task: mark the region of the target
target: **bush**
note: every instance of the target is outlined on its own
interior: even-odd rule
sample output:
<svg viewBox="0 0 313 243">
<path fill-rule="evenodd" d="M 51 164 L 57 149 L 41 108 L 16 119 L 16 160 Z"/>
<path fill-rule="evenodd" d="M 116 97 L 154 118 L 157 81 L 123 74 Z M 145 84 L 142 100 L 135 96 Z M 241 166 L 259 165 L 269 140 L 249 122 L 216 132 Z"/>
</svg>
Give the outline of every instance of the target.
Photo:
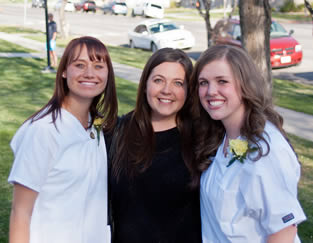
<svg viewBox="0 0 313 243">
<path fill-rule="evenodd" d="M 281 6 L 280 11 L 285 13 L 286 12 L 294 12 L 298 11 L 297 7 L 292 0 L 287 0 L 289 1 L 286 1 L 282 7 Z"/>
</svg>

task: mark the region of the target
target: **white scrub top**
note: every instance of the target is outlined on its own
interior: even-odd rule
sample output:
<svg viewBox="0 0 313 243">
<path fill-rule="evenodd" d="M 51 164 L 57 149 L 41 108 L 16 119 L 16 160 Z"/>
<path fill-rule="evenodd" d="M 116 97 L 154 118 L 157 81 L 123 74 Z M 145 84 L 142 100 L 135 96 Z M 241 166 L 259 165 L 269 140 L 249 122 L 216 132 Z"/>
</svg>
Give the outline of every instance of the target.
<svg viewBox="0 0 313 243">
<path fill-rule="evenodd" d="M 15 157 L 12 169 L 8 179 L 10 183 L 18 183 L 39 193 L 35 203 L 31 219 L 30 234 L 30 243 L 110 243 L 110 229 L 107 223 L 107 158 L 104 138 L 101 133 L 99 146 L 96 129 L 92 128 L 86 131 L 76 117 L 62 108 L 61 113 L 56 122 L 56 128 L 52 121 L 51 114 L 31 124 L 29 120 L 20 127 L 11 142 L 11 146 Z M 95 135 L 93 140 L 90 135 L 91 131 Z"/>
<path fill-rule="evenodd" d="M 236 160 L 231 166 L 226 167 L 232 156 L 225 157 L 223 153 L 223 148 L 225 139 L 218 149 L 215 159 L 208 169 L 201 175 L 200 194 L 202 229 L 203 243 L 266 243 L 268 236 L 279 231 L 288 226 L 302 222 L 306 218 L 297 198 L 297 186 L 300 176 L 300 165 L 293 151 L 285 139 L 274 125 L 268 122 L 266 122 L 265 131 L 269 136 L 269 141 L 270 150 L 269 154 L 255 162 L 248 159 L 245 159 L 243 164 Z M 298 235 L 294 242 L 300 242 Z M 266 147 L 264 143 L 262 145 L 264 151 L 266 151 Z M 266 139 L 268 135 L 264 135 Z"/>
</svg>

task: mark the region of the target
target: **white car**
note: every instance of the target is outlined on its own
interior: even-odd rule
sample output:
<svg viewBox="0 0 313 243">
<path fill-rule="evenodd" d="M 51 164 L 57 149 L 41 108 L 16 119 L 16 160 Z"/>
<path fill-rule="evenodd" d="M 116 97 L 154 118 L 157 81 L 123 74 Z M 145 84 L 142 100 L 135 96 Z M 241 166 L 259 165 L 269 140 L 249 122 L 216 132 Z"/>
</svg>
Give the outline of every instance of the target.
<svg viewBox="0 0 313 243">
<path fill-rule="evenodd" d="M 75 10 L 75 8 L 74 3 L 68 0 L 65 6 L 65 9 L 64 10 L 68 12 L 74 12 Z M 62 4 L 62 0 L 58 0 L 55 5 L 54 7 L 55 11 L 59 10 Z"/>
<path fill-rule="evenodd" d="M 137 15 L 146 17 L 157 18 L 163 18 L 164 16 L 164 10 L 163 6 L 156 3 L 148 2 L 138 2 L 140 3 L 136 4 L 132 11 L 132 17 L 134 17 Z"/>
<path fill-rule="evenodd" d="M 164 19 L 162 20 L 150 19 L 152 20 L 147 20 L 140 23 L 135 27 L 133 31 L 128 32 L 129 44 L 131 48 L 139 48 L 151 50 L 153 52 L 159 49 L 167 47 L 175 48 L 180 49 L 185 49 L 192 48 L 195 43 L 195 39 L 191 32 L 183 29 L 183 27 L 179 28 L 176 24 L 169 20 Z"/>
</svg>

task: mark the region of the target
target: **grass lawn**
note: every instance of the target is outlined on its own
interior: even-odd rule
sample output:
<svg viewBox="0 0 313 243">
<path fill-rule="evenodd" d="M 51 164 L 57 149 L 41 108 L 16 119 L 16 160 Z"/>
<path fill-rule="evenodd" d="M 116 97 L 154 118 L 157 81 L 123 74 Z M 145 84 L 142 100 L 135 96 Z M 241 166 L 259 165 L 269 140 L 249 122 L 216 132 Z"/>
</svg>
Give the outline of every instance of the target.
<svg viewBox="0 0 313 243">
<path fill-rule="evenodd" d="M 37 52 L 36 50 L 28 49 L 30 48 L 25 48 L 21 46 L 4 40 L 0 39 L 0 52 L 19 52 L 26 53 Z"/>
<path fill-rule="evenodd" d="M 115 46 L 106 45 L 110 54 L 112 60 L 115 62 L 124 64 L 143 69 L 144 66 L 148 59 L 152 54 L 152 52 L 139 49 L 132 49 L 127 47 Z M 46 40 L 44 33 L 40 34 L 32 34 L 34 35 L 29 34 L 24 36 L 24 37 L 38 41 L 43 42 L 47 41 Z M 58 37 L 56 43 L 58 47 L 60 47 L 65 48 L 69 41 L 75 37 L 70 37 L 69 39 L 63 40 L 59 38 Z"/>
<path fill-rule="evenodd" d="M 5 66 L 7 69 L 0 69 L 0 243 L 8 243 L 7 237 L 8 233 L 9 217 L 11 202 L 12 187 L 7 182 L 7 178 L 12 164 L 13 156 L 9 147 L 9 143 L 16 130 L 27 117 L 47 102 L 53 91 L 55 74 L 43 74 L 39 71 L 44 68 L 46 64 L 44 60 L 39 59 L 5 58 L 0 58 L 0 66 Z M 302 175 L 299 187 L 299 196 L 301 203 L 308 218 L 308 220 L 299 226 L 299 233 L 303 243 L 308 243 L 312 242 L 313 236 L 313 210 L 312 206 L 313 200 L 313 142 L 309 142 L 303 139 L 290 135 L 291 141 L 295 148 L 302 166 Z M 136 95 L 137 85 L 128 81 L 117 78 L 117 86 L 119 101 L 119 114 L 125 113 L 131 110 L 135 103 Z M 16 72 L 16 70 L 23 70 L 23 72 Z"/>
<path fill-rule="evenodd" d="M 313 85 L 309 85 L 296 83 L 291 81 L 283 80 L 274 80 L 273 87 L 273 91 L 274 101 L 276 105 L 293 110 L 306 113 L 312 115 L 313 115 Z"/>
</svg>

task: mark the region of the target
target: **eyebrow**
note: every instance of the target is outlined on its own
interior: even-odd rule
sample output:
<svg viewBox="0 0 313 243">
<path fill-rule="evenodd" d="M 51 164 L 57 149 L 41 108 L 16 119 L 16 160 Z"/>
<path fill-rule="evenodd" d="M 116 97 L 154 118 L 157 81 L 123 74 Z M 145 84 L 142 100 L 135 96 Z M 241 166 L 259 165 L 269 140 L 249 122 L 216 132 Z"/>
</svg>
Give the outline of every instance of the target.
<svg viewBox="0 0 313 243">
<path fill-rule="evenodd" d="M 83 62 L 87 62 L 88 60 L 94 63 L 106 63 L 106 61 L 104 60 L 97 60 L 91 61 L 90 59 L 86 60 L 88 59 L 75 59 L 77 60 L 73 60 L 73 62 L 80 62 L 78 61 Z"/>
</svg>

